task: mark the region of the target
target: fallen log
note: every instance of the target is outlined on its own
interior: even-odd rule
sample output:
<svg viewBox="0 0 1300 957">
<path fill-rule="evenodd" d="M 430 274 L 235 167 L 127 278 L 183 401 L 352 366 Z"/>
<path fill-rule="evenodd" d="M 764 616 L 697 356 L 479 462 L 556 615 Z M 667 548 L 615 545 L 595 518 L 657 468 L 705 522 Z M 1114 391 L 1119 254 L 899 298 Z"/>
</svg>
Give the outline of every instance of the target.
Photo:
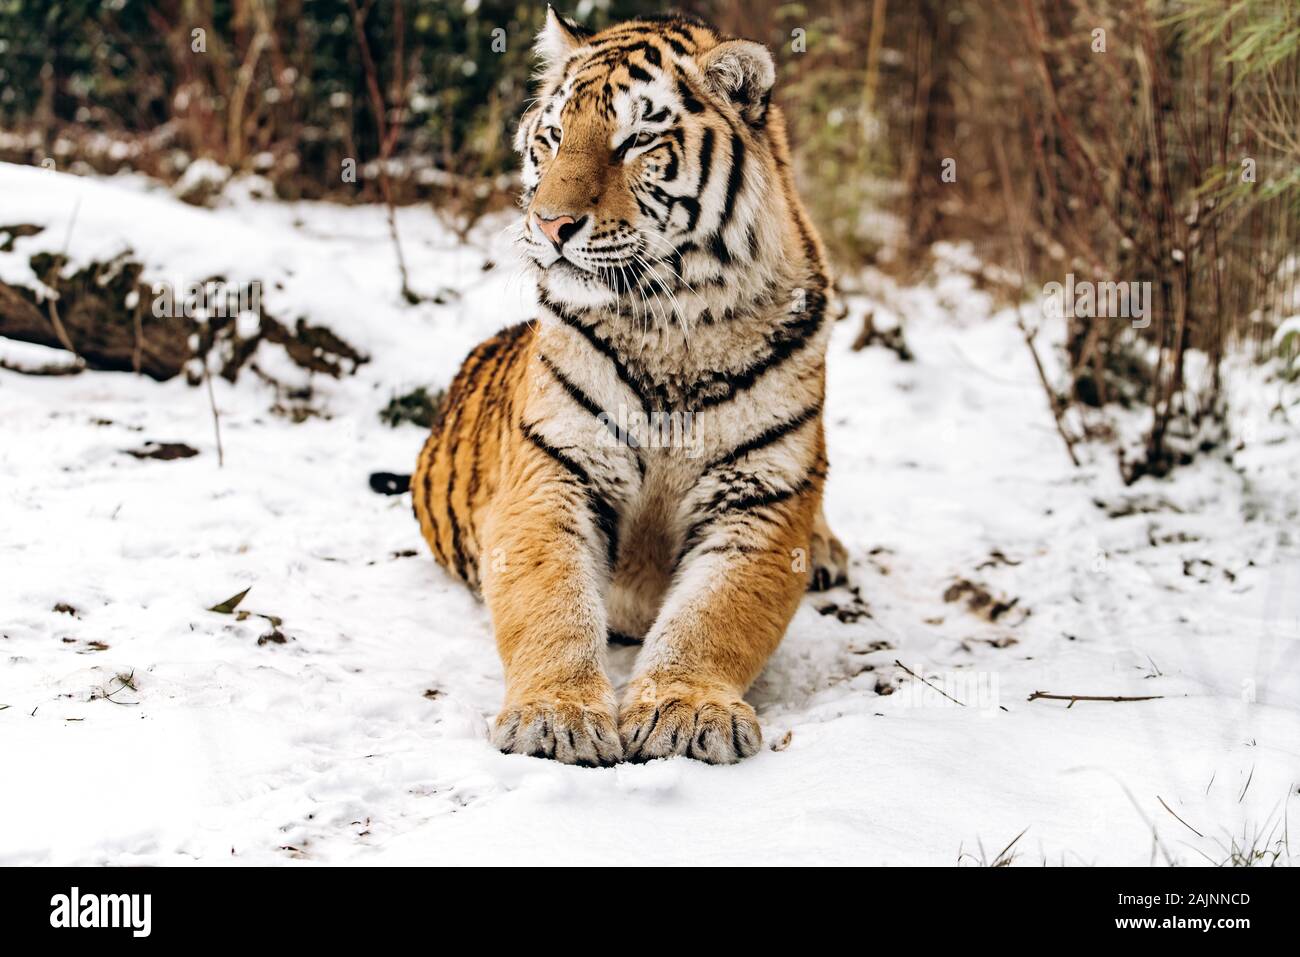
<svg viewBox="0 0 1300 957">
<path fill-rule="evenodd" d="M 73 352 L 88 369 L 135 372 L 163 382 L 183 373 L 193 386 L 202 382 L 204 364 L 211 356 L 213 372 L 232 382 L 264 344 L 280 348 L 297 367 L 338 378 L 354 372 L 368 357 L 326 327 L 311 324 L 301 317 L 292 323 L 282 321 L 262 310 L 259 293 L 252 313 L 222 309 L 192 309 L 182 295 L 162 300 L 156 287 L 141 280 L 142 266 L 126 252 L 106 262 L 91 263 L 64 276 L 65 258 L 43 251 L 30 257 L 30 268 L 57 297 L 20 285 L 0 282 L 0 336 Z M 0 225 L 0 236 L 32 235 L 39 227 Z M 213 276 L 193 284 L 192 289 L 226 288 L 222 277 Z"/>
</svg>

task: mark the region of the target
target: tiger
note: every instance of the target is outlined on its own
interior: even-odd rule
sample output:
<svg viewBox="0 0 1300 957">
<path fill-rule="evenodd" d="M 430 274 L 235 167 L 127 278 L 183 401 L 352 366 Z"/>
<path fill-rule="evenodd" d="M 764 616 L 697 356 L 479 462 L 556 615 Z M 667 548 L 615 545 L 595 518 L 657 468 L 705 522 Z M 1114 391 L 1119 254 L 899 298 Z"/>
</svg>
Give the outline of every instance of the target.
<svg viewBox="0 0 1300 957">
<path fill-rule="evenodd" d="M 489 610 L 505 678 L 504 704 L 490 731 L 500 751 L 593 766 L 682 755 L 718 765 L 756 754 L 763 739 L 756 711 L 743 697 L 785 634 L 805 591 L 845 583 L 849 559 L 821 509 L 827 462 L 823 422 L 830 277 L 823 245 L 795 190 L 783 115 L 771 98 L 776 73 L 772 54 L 759 42 L 729 37 L 693 16 L 639 17 L 595 33 L 549 9 L 535 43 L 540 94 L 518 123 L 523 215 L 515 239 L 536 284 L 539 315 L 475 346 L 449 387 L 410 480 L 414 513 L 437 562 L 481 596 Z M 610 642 L 641 644 L 620 702 L 606 671 Z"/>
</svg>

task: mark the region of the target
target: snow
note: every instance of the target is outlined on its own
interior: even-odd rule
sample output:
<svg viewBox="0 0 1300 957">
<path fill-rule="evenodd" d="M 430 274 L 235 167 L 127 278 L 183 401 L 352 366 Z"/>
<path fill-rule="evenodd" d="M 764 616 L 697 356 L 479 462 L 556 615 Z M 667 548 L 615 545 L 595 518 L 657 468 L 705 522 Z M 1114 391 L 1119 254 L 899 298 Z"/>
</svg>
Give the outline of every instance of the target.
<svg viewBox="0 0 1300 957">
<path fill-rule="evenodd" d="M 375 496 L 365 482 L 371 470 L 410 471 L 424 432 L 380 423 L 379 408 L 416 385 L 443 386 L 476 340 L 530 313 L 531 285 L 512 263 L 499 218 L 459 244 L 426 207 L 398 212 L 413 287 L 443 302 L 403 303 L 381 208 L 261 202 L 244 193 L 213 210 L 188 207 L 141 178 L 84 179 L 0 164 L 0 223 L 47 226 L 0 255 L 0 279 L 40 288 L 26 261 L 34 252 L 67 249 L 71 268 L 130 249 L 150 280 L 262 282 L 266 311 L 328 326 L 372 357 L 353 378 L 312 380 L 314 415 L 299 423 L 271 411 L 277 395 L 253 376 L 215 384 L 225 463 L 219 468 L 206 390 L 108 372 L 43 378 L 0 372 L 0 864 L 537 863 L 991 863 L 1012 839 L 1016 864 L 1216 864 L 1245 844 L 1289 863 L 1283 821 L 1300 808 L 1300 460 L 1295 401 L 1262 367 L 1234 357 L 1226 377 L 1239 450 L 1124 488 L 1109 448 L 1085 446 L 1083 468 L 1069 464 L 1014 317 L 979 291 L 961 251 L 941 251 L 933 279 L 909 288 L 867 272 L 830 344 L 828 518 L 851 552 L 860 601 L 846 590 L 809 596 L 752 694 L 768 745 L 753 759 L 725 768 L 680 759 L 591 770 L 494 752 L 486 737 L 503 689 L 486 610 L 427 556 L 406 497 Z M 850 351 L 865 309 L 901 317 L 914 363 L 881 348 Z M 199 455 L 167 462 L 122 454 L 152 441 L 187 442 Z M 994 619 L 968 606 L 964 580 L 1013 605 Z M 5 359 L 39 366 L 58 353 L 0 340 Z M 1027 700 L 1033 692 L 1160 698 L 1133 702 Z M 242 619 L 205 610 L 249 587 Z M 636 649 L 611 648 L 611 673 L 624 680 Z M 963 708 L 919 683 L 908 670 L 966 704 Z"/>
</svg>

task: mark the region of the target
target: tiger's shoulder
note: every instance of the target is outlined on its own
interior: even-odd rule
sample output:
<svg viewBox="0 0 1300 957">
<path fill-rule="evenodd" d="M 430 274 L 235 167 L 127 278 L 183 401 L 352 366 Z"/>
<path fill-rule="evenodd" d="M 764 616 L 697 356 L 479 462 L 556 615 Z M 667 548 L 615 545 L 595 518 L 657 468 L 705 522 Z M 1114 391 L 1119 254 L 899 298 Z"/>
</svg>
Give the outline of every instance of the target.
<svg viewBox="0 0 1300 957">
<path fill-rule="evenodd" d="M 484 399 L 490 389 L 510 382 L 525 370 L 536 341 L 536 322 L 529 320 L 506 327 L 475 345 L 464 359 L 457 373 L 448 387 L 434 418 L 433 429 L 438 433 L 449 427 L 463 426 L 476 418 L 476 404 Z"/>
</svg>

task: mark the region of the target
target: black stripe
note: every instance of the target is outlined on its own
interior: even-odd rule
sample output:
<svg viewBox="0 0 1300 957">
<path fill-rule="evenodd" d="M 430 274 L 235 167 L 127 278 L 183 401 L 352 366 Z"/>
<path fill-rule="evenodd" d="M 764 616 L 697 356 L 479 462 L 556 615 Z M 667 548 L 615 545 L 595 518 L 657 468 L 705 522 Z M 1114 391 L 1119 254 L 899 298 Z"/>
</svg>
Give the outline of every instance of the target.
<svg viewBox="0 0 1300 957">
<path fill-rule="evenodd" d="M 745 154 L 744 141 L 738 133 L 733 133 L 731 143 L 731 154 L 732 164 L 729 176 L 726 195 L 718 230 L 720 234 L 729 222 L 734 210 L 736 200 L 742 183 Z"/>
<path fill-rule="evenodd" d="M 694 198 L 687 196 L 675 198 L 675 204 L 686 209 L 687 215 L 686 232 L 692 232 L 697 224 L 701 209 L 700 203 Z M 671 256 L 680 264 L 680 255 L 675 252 Z M 680 282 L 675 279 L 678 284 L 676 288 L 680 288 Z M 681 271 L 674 267 L 675 272 Z"/>
<path fill-rule="evenodd" d="M 725 240 L 724 233 L 734 213 L 737 198 L 742 186 L 745 149 L 743 140 L 738 133 L 733 132 L 731 143 L 731 156 L 732 164 L 729 174 L 725 198 L 718 225 L 709 242 L 709 250 L 724 267 L 732 262 L 733 256 Z"/>
<path fill-rule="evenodd" d="M 454 442 L 461 421 L 466 398 L 475 391 L 480 373 L 485 365 L 501 347 L 502 341 L 497 337 L 480 345 L 466 362 L 462 370 L 464 378 L 459 380 L 455 398 L 456 403 L 447 424 L 447 431 Z M 455 513 L 454 494 L 457 477 L 455 446 L 448 448 L 449 467 L 445 502 L 447 516 L 449 520 L 452 543 L 452 561 L 456 575 L 464 581 L 468 581 L 466 570 L 468 558 L 464 551 L 460 524 Z M 475 360 L 474 366 L 470 367 L 470 360 Z"/>
<path fill-rule="evenodd" d="M 695 195 L 697 199 L 703 200 L 703 195 L 708 186 L 711 177 L 714 146 L 714 131 L 707 127 L 701 140 L 699 159 L 701 169 Z"/>
<path fill-rule="evenodd" d="M 636 21 L 648 25 L 661 37 L 673 36 L 693 47 L 697 44 L 693 37 L 683 29 L 688 26 L 717 35 L 716 30 L 699 17 L 688 13 L 671 12 L 663 14 L 643 14 L 636 17 Z"/>
<path fill-rule="evenodd" d="M 711 237 L 709 241 L 709 249 L 713 256 L 724 266 L 729 265 L 732 260 L 732 256 L 723 236 L 722 228 L 720 228 Z"/>
<path fill-rule="evenodd" d="M 647 205 L 636 192 L 634 186 L 633 191 L 633 196 L 638 206 L 639 212 L 644 216 L 653 220 L 662 227 L 664 217 Z"/>
<path fill-rule="evenodd" d="M 595 63 L 599 63 L 620 55 L 626 56 L 638 51 L 658 67 L 660 52 L 649 40 L 643 32 L 638 36 L 617 37 L 612 36 L 592 45 L 593 54 L 584 62 L 583 69 Z"/>
<path fill-rule="evenodd" d="M 816 279 L 818 291 L 823 292 L 829 281 L 826 275 L 826 266 L 813 236 L 809 225 L 796 207 L 794 214 L 796 228 L 799 234 L 805 255 L 810 263 L 817 271 Z"/>
<path fill-rule="evenodd" d="M 539 357 L 544 366 L 574 401 L 604 425 L 619 442 L 633 449 L 640 449 L 636 436 L 621 430 L 612 417 L 606 412 L 584 391 L 564 375 L 551 359 L 545 355 L 539 353 Z"/>
<path fill-rule="evenodd" d="M 618 516 L 616 510 L 597 491 L 587 471 L 579 464 L 558 448 L 549 444 L 527 423 L 521 423 L 520 428 L 524 437 L 536 447 L 563 467 L 583 488 L 596 525 L 606 538 L 608 567 L 612 571 L 615 566 L 618 549 Z"/>
<path fill-rule="evenodd" d="M 641 411 L 646 412 L 648 405 L 648 397 L 642 383 L 628 370 L 611 344 L 598 336 L 593 328 L 582 322 L 577 316 L 542 295 L 538 300 L 566 325 L 582 334 L 589 344 L 612 363 L 619 378 L 637 398 L 641 406 Z"/>
<path fill-rule="evenodd" d="M 771 445 L 797 430 L 820 413 L 822 408 L 821 400 L 806 408 L 793 417 L 776 424 L 710 462 L 706 467 L 705 472 L 724 465 L 733 464 L 744 456 Z"/>
<path fill-rule="evenodd" d="M 633 133 L 620 142 L 618 146 L 613 151 L 612 158 L 615 163 L 621 162 L 629 150 L 634 146 L 639 134 Z"/>
<path fill-rule="evenodd" d="M 680 198 L 673 195 L 657 184 L 649 184 L 646 188 L 652 197 L 662 204 L 670 208 L 677 202 Z"/>
<path fill-rule="evenodd" d="M 820 329 L 823 319 L 824 309 L 820 308 L 811 309 L 805 318 L 782 327 L 781 336 L 773 342 L 769 351 L 764 357 L 737 373 L 722 376 L 712 382 L 703 383 L 696 391 L 721 382 L 727 387 L 725 392 L 708 394 L 699 400 L 699 408 L 705 408 L 721 404 L 734 398 L 738 393 L 748 390 L 768 371 L 783 363 L 804 346 Z M 809 290 L 810 299 L 816 294 Z"/>
<path fill-rule="evenodd" d="M 724 517 L 780 504 L 805 492 L 811 487 L 815 469 L 789 489 L 767 491 L 743 496 L 729 501 L 725 500 L 726 490 L 711 502 L 705 516 L 696 521 L 687 532 L 677 559 L 678 564 L 700 543 L 709 527 Z"/>
<path fill-rule="evenodd" d="M 714 146 L 714 133 L 711 128 L 707 128 L 702 137 L 699 155 L 700 172 L 694 200 L 680 199 L 679 202 L 687 208 L 689 216 L 687 231 L 692 233 L 696 227 L 705 192 L 709 184 L 712 170 Z"/>
<path fill-rule="evenodd" d="M 626 64 L 629 75 L 633 78 L 642 82 L 653 82 L 653 76 L 648 72 L 636 64 L 630 62 Z"/>
<path fill-rule="evenodd" d="M 669 162 L 665 168 L 663 176 L 663 181 L 669 183 L 675 182 L 678 172 L 679 164 L 677 150 L 673 148 L 672 144 L 666 144 L 668 149 L 670 158 Z"/>
<path fill-rule="evenodd" d="M 680 71 L 677 71 L 677 92 L 686 110 L 693 114 L 698 114 L 704 111 L 705 107 L 696 95 Z"/>
<path fill-rule="evenodd" d="M 545 440 L 529 423 L 521 422 L 520 427 L 523 436 L 534 445 L 562 466 L 587 490 L 592 488 L 592 481 L 589 474 L 583 466 L 562 451 Z"/>
<path fill-rule="evenodd" d="M 447 562 L 447 557 L 442 549 L 440 528 L 434 510 L 432 494 L 432 475 L 438 452 L 437 447 L 429 450 L 428 462 L 422 477 L 422 482 L 424 494 L 422 498 L 432 533 L 432 541 L 431 546 L 438 561 L 445 566 Z M 426 441 L 426 445 L 433 443 L 437 437 L 437 428 L 439 423 L 435 422 L 435 431 Z M 415 507 L 415 496 L 412 497 L 413 511 Z M 446 402 L 444 398 L 443 407 L 445 408 Z M 417 512 L 417 523 L 420 516 Z"/>
<path fill-rule="evenodd" d="M 474 421 L 468 432 L 469 441 L 473 443 L 470 479 L 466 497 L 469 514 L 473 515 L 481 481 L 481 462 L 484 439 L 483 435 L 484 427 L 494 421 L 499 404 L 496 400 L 496 394 L 503 379 L 512 365 L 517 352 L 513 347 L 517 341 L 520 328 L 517 324 L 497 335 L 501 346 L 490 360 L 485 360 L 482 366 L 486 367 L 489 361 L 493 363 L 488 380 L 482 387 L 482 395 Z M 477 582 L 478 574 L 475 565 L 467 565 L 467 570 L 473 573 L 472 585 Z M 479 543 L 476 529 L 471 528 L 477 557 Z"/>
<path fill-rule="evenodd" d="M 509 358 L 509 367 L 505 373 L 507 377 L 526 350 L 515 347 L 525 335 L 530 335 L 533 330 L 533 320 L 519 323 L 507 330 L 512 346 L 511 354 Z M 515 389 L 506 389 L 504 400 L 498 408 L 497 417 L 498 423 L 513 424 L 514 418 Z"/>
<path fill-rule="evenodd" d="M 568 98 L 566 101 L 566 106 L 581 99 L 588 89 L 595 87 L 597 84 L 605 82 L 602 76 L 591 76 L 584 78 L 579 78 L 575 79 L 570 87 Z M 584 66 L 578 72 L 583 71 L 588 67 Z"/>
<path fill-rule="evenodd" d="M 610 28 L 602 32 L 601 38 L 589 45 L 595 50 L 602 50 L 613 44 L 621 42 L 629 37 L 636 35 L 645 36 L 645 27 L 632 23 L 626 25 Z"/>
</svg>

